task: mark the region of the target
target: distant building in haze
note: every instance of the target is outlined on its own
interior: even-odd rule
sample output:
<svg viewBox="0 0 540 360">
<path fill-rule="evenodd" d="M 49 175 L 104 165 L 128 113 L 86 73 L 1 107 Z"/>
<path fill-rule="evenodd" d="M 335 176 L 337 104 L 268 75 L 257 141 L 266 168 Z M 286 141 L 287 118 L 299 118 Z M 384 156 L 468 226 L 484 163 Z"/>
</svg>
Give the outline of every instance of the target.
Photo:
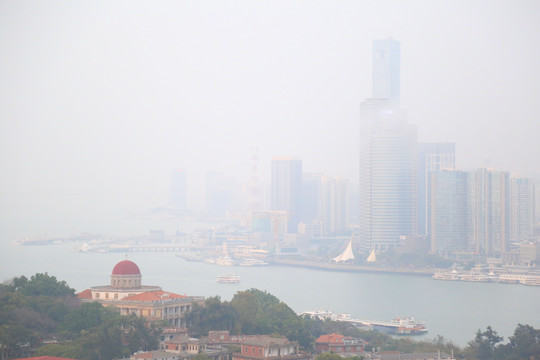
<svg viewBox="0 0 540 360">
<path fill-rule="evenodd" d="M 400 101 L 400 43 L 390 38 L 386 39 L 373 40 L 373 67 L 372 71 L 373 91 L 372 98 L 384 99 L 388 99 L 398 105 Z"/>
<path fill-rule="evenodd" d="M 471 219 L 469 205 L 469 177 L 466 172 L 458 171 L 435 171 L 429 173 L 430 178 L 428 182 L 431 188 L 429 192 L 430 196 L 429 199 L 430 216 L 429 221 L 431 244 L 431 252 L 443 256 L 454 255 L 457 253 L 463 253 L 470 252 L 471 248 L 469 238 Z"/>
<path fill-rule="evenodd" d="M 348 183 L 348 182 L 345 178 L 324 176 L 322 180 L 321 213 L 321 219 L 324 235 L 344 235 L 348 233 L 347 218 Z"/>
<path fill-rule="evenodd" d="M 399 108 L 400 90 L 400 42 L 390 39 L 373 41 L 373 98 L 362 102 L 360 109 L 360 146 L 359 187 L 360 215 L 359 233 L 362 246 L 372 249 L 384 250 L 398 246 L 400 236 L 416 235 L 416 220 L 417 134 L 417 128 L 407 123 L 404 111 Z"/>
<path fill-rule="evenodd" d="M 182 169 L 174 170 L 171 176 L 170 191 L 169 205 L 173 207 L 184 209 L 186 208 L 187 188 L 186 175 L 186 171 Z"/>
<path fill-rule="evenodd" d="M 474 171 L 470 172 L 470 191 L 472 230 L 472 238 L 474 249 L 477 253 L 484 254 L 489 257 L 501 257 L 509 248 L 509 232 L 510 228 L 509 223 L 509 202 L 510 198 L 509 183 L 509 172 L 485 169 L 479 169 Z"/>
<path fill-rule="evenodd" d="M 238 192 L 236 180 L 234 177 L 228 176 L 222 173 L 210 171 L 206 173 L 206 204 L 207 214 L 212 217 L 219 218 L 226 218 L 228 211 L 239 207 L 238 200 Z"/>
<path fill-rule="evenodd" d="M 535 219 L 535 184 L 533 178 L 519 177 L 510 177 L 510 240 L 513 242 L 521 242 L 533 240 L 533 227 Z"/>
<path fill-rule="evenodd" d="M 291 157 L 273 157 L 271 165 L 271 210 L 276 211 L 286 211 L 289 213 L 288 232 L 296 233 L 298 224 L 301 220 L 302 200 L 302 160 Z"/>
<path fill-rule="evenodd" d="M 342 178 L 329 176 L 322 174 L 303 173 L 302 203 L 302 221 L 307 228 L 320 224 L 321 230 L 323 235 L 343 235 L 349 232 L 347 223 L 348 213 L 348 181 Z"/>
<path fill-rule="evenodd" d="M 455 170 L 455 143 L 418 143 L 418 150 L 417 175 L 417 231 L 419 235 L 426 235 L 430 232 L 428 230 L 429 220 L 429 192 L 430 186 L 429 182 L 431 172 L 440 172 L 444 170 Z"/>
<path fill-rule="evenodd" d="M 406 122 L 404 113 L 388 99 L 368 99 L 361 105 L 360 114 L 361 118 L 360 151 L 360 180 L 359 187 L 360 209 L 360 238 L 362 246 L 379 250 L 384 250 L 397 246 L 400 236 L 406 236 L 416 234 L 416 220 L 417 132 L 416 128 Z"/>
</svg>

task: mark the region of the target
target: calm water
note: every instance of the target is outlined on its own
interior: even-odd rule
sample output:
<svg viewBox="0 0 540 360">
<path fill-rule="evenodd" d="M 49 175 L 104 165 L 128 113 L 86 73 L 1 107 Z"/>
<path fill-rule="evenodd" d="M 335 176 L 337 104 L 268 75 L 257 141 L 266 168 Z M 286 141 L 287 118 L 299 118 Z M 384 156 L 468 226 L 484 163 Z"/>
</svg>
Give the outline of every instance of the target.
<svg viewBox="0 0 540 360">
<path fill-rule="evenodd" d="M 327 309 L 339 313 L 350 313 L 353 317 L 366 319 L 389 320 L 396 315 L 412 316 L 426 323 L 429 333 L 423 337 L 431 339 L 439 334 L 462 346 L 474 337 L 475 331 L 490 325 L 501 335 L 506 337 L 512 334 L 518 323 L 526 323 L 540 329 L 540 287 L 491 283 L 477 283 L 437 281 L 427 277 L 398 275 L 333 272 L 280 266 L 258 267 L 224 267 L 202 263 L 188 262 L 170 253 L 129 253 L 129 259 L 137 263 L 141 269 L 144 284 L 162 286 L 165 290 L 188 295 L 213 296 L 218 295 L 224 300 L 230 300 L 237 291 L 252 288 L 264 290 L 276 296 L 298 312 L 320 309 Z M 8 246 L 3 247 L 0 257 L 0 273 L 2 281 L 21 275 L 29 276 L 39 272 L 47 272 L 80 291 L 95 285 L 107 284 L 114 265 L 125 258 L 125 253 L 85 253 L 73 252 L 71 246 L 64 245 L 46 246 Z M 224 272 L 235 272 L 241 276 L 241 284 L 218 284 L 215 277 Z"/>
</svg>

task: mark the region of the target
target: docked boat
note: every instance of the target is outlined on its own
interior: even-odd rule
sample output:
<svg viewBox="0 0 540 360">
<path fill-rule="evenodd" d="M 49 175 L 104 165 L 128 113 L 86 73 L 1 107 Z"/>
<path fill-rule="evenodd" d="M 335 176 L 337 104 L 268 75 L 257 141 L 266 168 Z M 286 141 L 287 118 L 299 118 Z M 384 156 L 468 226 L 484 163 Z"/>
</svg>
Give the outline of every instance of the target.
<svg viewBox="0 0 540 360">
<path fill-rule="evenodd" d="M 370 325 L 374 328 L 372 329 L 395 335 L 421 335 L 427 333 L 428 331 L 424 324 L 417 321 L 413 318 L 405 317 L 396 317 L 389 322 L 385 321 L 370 321 Z"/>
<path fill-rule="evenodd" d="M 239 263 L 240 266 L 262 266 L 269 265 L 268 263 L 262 260 L 254 258 L 246 258 Z"/>
<path fill-rule="evenodd" d="M 520 280 L 520 284 L 532 286 L 540 286 L 540 276 L 530 276 L 526 278 Z"/>
<path fill-rule="evenodd" d="M 459 276 L 456 270 L 452 270 L 451 272 L 439 272 L 435 273 L 432 277 L 433 279 L 442 280 L 447 280 L 451 281 L 460 280 Z"/>
<path fill-rule="evenodd" d="M 347 322 L 352 324 L 359 328 L 370 330 L 374 330 L 387 333 L 394 335 L 421 335 L 426 334 L 428 330 L 423 323 L 417 321 L 410 317 L 397 317 L 389 321 L 368 320 L 352 318 L 350 314 L 335 314 L 330 311 L 316 310 L 318 311 L 308 311 L 301 314 L 301 315 L 310 317 L 316 319 L 325 320 L 329 319 L 335 321 Z"/>
<path fill-rule="evenodd" d="M 222 274 L 218 276 L 217 281 L 217 282 L 222 283 L 227 283 L 231 284 L 238 283 L 240 282 L 240 278 L 238 275 L 231 273 L 227 274 Z"/>
<path fill-rule="evenodd" d="M 227 255 L 224 255 L 216 259 L 215 264 L 223 266 L 232 266 L 236 263 L 235 262 L 231 257 Z"/>
</svg>

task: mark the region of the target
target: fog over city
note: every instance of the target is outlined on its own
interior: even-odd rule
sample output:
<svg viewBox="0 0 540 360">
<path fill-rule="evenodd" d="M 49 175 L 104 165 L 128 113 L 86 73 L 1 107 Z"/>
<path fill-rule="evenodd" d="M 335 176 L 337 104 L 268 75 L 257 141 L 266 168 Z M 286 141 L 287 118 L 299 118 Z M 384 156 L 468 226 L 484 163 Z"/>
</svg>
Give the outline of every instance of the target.
<svg viewBox="0 0 540 360">
<path fill-rule="evenodd" d="M 391 37 L 401 42 L 401 105 L 407 112 L 409 122 L 417 126 L 419 142 L 455 142 L 457 168 L 491 167 L 540 179 L 540 66 L 540 4 L 536 1 L 160 1 L 5 1 L 0 2 L 0 117 L 0 239 L 2 246 L 21 236 L 109 231 L 109 222 L 124 215 L 167 204 L 171 171 L 180 168 L 187 172 L 188 207 L 197 210 L 205 209 L 205 172 L 217 171 L 236 176 L 240 183 L 250 179 L 252 148 L 258 151 L 260 180 L 268 186 L 272 156 L 296 156 L 303 161 L 303 170 L 348 178 L 354 187 L 358 183 L 359 111 L 361 102 L 372 96 L 372 40 Z"/>
</svg>

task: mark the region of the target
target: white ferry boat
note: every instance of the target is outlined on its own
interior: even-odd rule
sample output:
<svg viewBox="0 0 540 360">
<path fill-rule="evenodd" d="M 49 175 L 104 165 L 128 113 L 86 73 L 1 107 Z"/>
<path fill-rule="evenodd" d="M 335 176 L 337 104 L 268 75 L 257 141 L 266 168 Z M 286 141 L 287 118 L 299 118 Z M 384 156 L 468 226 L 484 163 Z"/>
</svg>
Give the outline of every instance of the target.
<svg viewBox="0 0 540 360">
<path fill-rule="evenodd" d="M 247 258 L 243 260 L 242 260 L 239 265 L 242 266 L 262 266 L 269 265 L 268 263 L 262 260 L 254 258 Z"/>
<path fill-rule="evenodd" d="M 240 282 L 240 278 L 238 275 L 231 273 L 227 274 L 222 274 L 218 276 L 217 281 L 217 282 L 222 283 L 227 283 L 231 284 L 238 283 Z"/>
<path fill-rule="evenodd" d="M 397 317 L 389 321 L 356 319 L 352 318 L 350 314 L 335 314 L 331 311 L 318 310 L 314 311 L 308 311 L 301 314 L 322 320 L 331 319 L 329 320 L 337 321 L 348 322 L 360 328 L 371 330 L 375 330 L 395 335 L 422 335 L 428 332 L 428 330 L 423 323 L 417 321 L 413 318 L 409 317 Z"/>
<path fill-rule="evenodd" d="M 231 266 L 235 265 L 235 262 L 231 257 L 227 255 L 224 255 L 216 259 L 215 264 L 222 266 Z"/>
<path fill-rule="evenodd" d="M 530 276 L 526 278 L 519 280 L 520 284 L 532 286 L 540 286 L 540 276 Z"/>
</svg>

